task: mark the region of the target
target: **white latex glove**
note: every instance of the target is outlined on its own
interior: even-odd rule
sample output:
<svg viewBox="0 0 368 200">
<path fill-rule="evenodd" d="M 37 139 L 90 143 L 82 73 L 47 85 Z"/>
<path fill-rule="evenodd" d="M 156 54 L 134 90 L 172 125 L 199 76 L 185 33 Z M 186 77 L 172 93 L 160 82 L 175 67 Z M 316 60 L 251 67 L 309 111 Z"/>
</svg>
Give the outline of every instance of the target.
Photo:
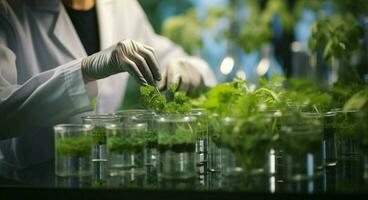
<svg viewBox="0 0 368 200">
<path fill-rule="evenodd" d="M 174 84 L 178 84 L 178 90 L 185 92 L 189 95 L 193 95 L 194 94 L 200 89 L 204 86 L 203 79 L 200 73 L 191 63 L 184 59 L 175 59 L 168 63 L 168 64 L 164 73 L 163 72 L 163 77 L 161 81 L 159 82 L 158 87 L 161 90 L 166 90 L 168 85 Z"/>
<path fill-rule="evenodd" d="M 107 49 L 94 54 L 83 59 L 81 64 L 83 76 L 86 82 L 104 78 L 117 73 L 124 72 L 128 72 L 139 84 L 144 85 L 156 85 L 155 81 L 161 81 L 161 75 L 159 71 L 159 65 L 153 49 L 150 47 L 139 43 L 132 40 L 126 39 Z"/>
</svg>

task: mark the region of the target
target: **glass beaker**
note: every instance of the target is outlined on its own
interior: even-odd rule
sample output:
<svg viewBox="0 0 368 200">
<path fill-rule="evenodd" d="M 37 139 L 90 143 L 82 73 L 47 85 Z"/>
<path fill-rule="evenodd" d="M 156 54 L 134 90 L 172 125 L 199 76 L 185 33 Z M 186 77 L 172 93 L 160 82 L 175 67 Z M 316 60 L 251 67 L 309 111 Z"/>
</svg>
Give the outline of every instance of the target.
<svg viewBox="0 0 368 200">
<path fill-rule="evenodd" d="M 144 165 L 147 166 L 152 166 L 156 167 L 157 154 L 157 142 L 158 140 L 156 131 L 154 125 L 155 127 L 155 119 L 157 116 L 155 113 L 151 112 L 147 112 L 143 114 L 138 114 L 132 117 L 132 122 L 135 123 L 143 123 L 147 124 L 147 130 L 144 134 L 145 140 L 145 144 L 146 144 L 144 152 Z"/>
<path fill-rule="evenodd" d="M 115 125 L 117 124 L 111 124 L 106 127 L 107 137 L 107 145 L 109 158 L 110 176 L 124 176 L 132 172 L 136 175 L 140 175 L 143 174 L 143 151 L 146 143 L 145 140 L 144 135 L 147 129 L 147 124 L 141 123 L 136 124 L 134 123 L 123 124 Z"/>
<path fill-rule="evenodd" d="M 145 183 L 144 187 L 147 188 L 152 188 L 157 186 L 157 170 L 158 152 L 157 148 L 158 138 L 157 133 L 155 127 L 155 120 L 157 117 L 156 113 L 148 112 L 144 114 L 139 114 L 133 117 L 132 118 L 133 123 L 143 123 L 147 124 L 147 129 L 145 133 L 144 132 L 145 146 L 143 153 L 143 160 L 145 171 Z"/>
<path fill-rule="evenodd" d="M 92 133 L 92 143 L 93 147 L 92 154 L 92 161 L 93 181 L 92 185 L 95 187 L 104 187 L 107 185 L 108 173 L 108 163 L 107 144 L 106 146 L 107 140 L 106 126 L 113 124 L 120 124 L 120 117 L 113 115 L 91 115 L 83 117 L 82 118 L 84 124 L 92 124 L 94 127 Z"/>
<path fill-rule="evenodd" d="M 338 160 L 362 160 L 361 147 L 361 141 L 359 137 L 359 133 L 357 119 L 357 111 L 337 111 L 336 116 L 336 123 L 337 145 L 337 156 Z"/>
<path fill-rule="evenodd" d="M 94 127 L 92 132 L 93 144 L 94 145 L 92 157 L 92 161 L 107 161 L 108 159 L 107 155 L 106 142 L 106 126 L 110 125 L 111 124 L 120 124 L 120 119 L 118 116 L 114 115 L 89 115 L 91 116 L 86 116 L 82 117 L 83 123 L 86 124 L 92 124 Z"/>
<path fill-rule="evenodd" d="M 314 192 L 314 179 L 322 174 L 322 134 L 323 128 L 320 115 L 310 115 L 292 114 L 287 116 L 287 120 L 281 126 L 280 132 L 281 134 L 282 146 L 285 150 L 286 162 L 286 180 L 291 183 L 292 188 L 296 183 L 296 187 L 304 184 L 306 185 L 305 190 L 308 192 Z"/>
<path fill-rule="evenodd" d="M 196 109 L 192 109 L 189 114 L 195 117 L 196 117 L 196 121 L 194 130 L 195 130 L 197 136 L 196 143 L 196 158 L 197 172 L 199 176 L 202 185 L 207 185 L 208 163 L 208 144 L 209 140 L 208 131 L 208 118 L 207 113 L 204 109 L 200 109 L 198 108 Z"/>
<path fill-rule="evenodd" d="M 195 154 L 196 134 L 194 129 L 196 121 L 195 117 L 189 115 L 174 114 L 170 115 L 161 115 L 156 120 L 157 125 L 159 157 L 160 158 L 159 162 L 158 175 L 160 181 L 166 180 L 179 181 L 195 181 L 196 176 L 195 159 Z"/>
<path fill-rule="evenodd" d="M 92 140 L 92 131 L 93 127 L 91 125 L 75 124 L 62 124 L 54 126 L 55 138 L 55 174 L 58 176 L 68 177 L 69 176 L 90 176 L 92 171 L 91 170 L 91 162 Z"/>
</svg>

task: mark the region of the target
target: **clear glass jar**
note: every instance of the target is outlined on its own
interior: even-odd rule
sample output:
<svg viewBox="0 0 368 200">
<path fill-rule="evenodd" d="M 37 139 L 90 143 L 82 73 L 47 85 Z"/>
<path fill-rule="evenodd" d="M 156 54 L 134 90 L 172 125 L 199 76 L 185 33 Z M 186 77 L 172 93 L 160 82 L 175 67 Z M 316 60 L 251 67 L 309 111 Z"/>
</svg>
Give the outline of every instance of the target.
<svg viewBox="0 0 368 200">
<path fill-rule="evenodd" d="M 113 124 L 117 124 L 116 125 L 120 124 L 120 119 L 118 116 L 114 115 L 92 115 L 83 117 L 82 118 L 84 124 L 91 124 L 94 126 L 92 134 L 94 147 L 93 150 L 92 161 L 107 161 L 108 159 L 107 155 L 106 142 L 106 126 Z"/>
<path fill-rule="evenodd" d="M 194 128 L 196 125 L 196 118 L 189 115 L 171 114 L 173 115 L 161 115 L 156 120 L 157 125 L 159 157 L 160 158 L 158 170 L 158 176 L 161 181 L 169 180 L 192 181 L 196 179 L 195 154 L 196 134 Z"/>
<path fill-rule="evenodd" d="M 158 138 L 157 133 L 155 127 L 155 120 L 157 117 L 156 113 L 148 112 L 144 114 L 139 114 L 131 118 L 134 123 L 143 123 L 147 124 L 147 130 L 144 134 L 145 142 L 145 147 L 143 153 L 143 160 L 145 171 L 145 183 L 144 187 L 147 188 L 152 188 L 156 187 L 157 183 L 157 172 L 158 152 L 157 148 Z"/>
<path fill-rule="evenodd" d="M 222 171 L 226 162 L 225 160 L 234 158 L 233 154 L 228 154 L 228 150 L 222 148 L 221 141 L 220 139 L 222 130 L 221 121 L 221 117 L 217 114 L 213 114 L 208 116 L 208 133 L 209 137 L 208 148 L 209 148 L 208 155 L 208 175 L 209 189 L 213 190 L 222 189 L 224 188 L 224 183 L 222 175 Z"/>
<path fill-rule="evenodd" d="M 203 185 L 207 185 L 208 183 L 207 175 L 208 173 L 208 144 L 209 140 L 208 129 L 208 119 L 207 112 L 203 109 L 198 109 L 192 109 L 190 113 L 190 115 L 196 117 L 196 121 L 194 130 L 195 130 L 197 136 L 196 143 L 196 158 L 197 172 L 199 176 L 201 184 Z"/>
<path fill-rule="evenodd" d="M 92 161 L 93 181 L 92 185 L 95 187 L 104 187 L 107 185 L 109 170 L 108 162 L 107 145 L 107 138 L 106 127 L 112 124 L 120 125 L 120 117 L 113 115 L 91 115 L 83 117 L 82 118 L 84 124 L 92 124 L 94 127 L 92 133 L 92 143 L 93 147 L 92 152 Z"/>
<path fill-rule="evenodd" d="M 133 171 L 135 176 L 141 175 L 144 173 L 143 168 L 144 165 L 143 160 L 143 151 L 145 147 L 146 143 L 145 138 L 145 134 L 147 130 L 147 124 L 143 123 L 130 123 L 122 125 L 111 124 L 106 127 L 107 135 L 107 145 L 109 161 L 110 173 L 111 176 L 123 176 L 130 175 Z"/>
<path fill-rule="evenodd" d="M 296 182 L 300 183 L 306 182 L 306 185 L 310 185 L 307 188 L 309 192 L 313 184 L 313 179 L 322 174 L 322 134 L 323 128 L 321 115 L 295 114 L 286 115 L 286 120 L 281 124 L 280 135 L 281 133 L 282 146 L 285 150 L 286 164 L 286 180 L 291 183 Z"/>
<path fill-rule="evenodd" d="M 361 141 L 359 137 L 359 134 L 357 120 L 357 111 L 338 111 L 336 115 L 336 126 L 335 124 L 336 129 L 337 139 L 337 160 L 362 160 L 361 147 Z"/>
<path fill-rule="evenodd" d="M 88 176 L 92 175 L 91 166 L 92 137 L 92 131 L 93 127 L 91 125 L 75 124 L 62 124 L 54 126 L 55 138 L 55 175 L 64 177 L 77 176 Z"/>
<path fill-rule="evenodd" d="M 157 116 L 154 112 L 148 112 L 143 114 L 138 114 L 133 117 L 132 118 L 132 122 L 137 123 L 143 123 L 147 124 L 147 130 L 144 134 L 145 136 L 146 144 L 144 152 L 144 165 L 147 166 L 152 166 L 156 167 L 156 162 L 158 153 L 157 152 L 157 142 L 158 140 L 156 131 L 155 126 L 155 120 Z"/>
</svg>

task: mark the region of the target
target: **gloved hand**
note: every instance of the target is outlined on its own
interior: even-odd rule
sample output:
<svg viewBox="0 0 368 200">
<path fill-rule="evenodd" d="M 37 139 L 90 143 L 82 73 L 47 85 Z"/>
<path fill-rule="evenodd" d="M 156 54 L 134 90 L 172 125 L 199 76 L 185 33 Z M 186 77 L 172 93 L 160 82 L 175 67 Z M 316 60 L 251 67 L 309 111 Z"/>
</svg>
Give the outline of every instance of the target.
<svg viewBox="0 0 368 200">
<path fill-rule="evenodd" d="M 178 84 L 178 90 L 182 91 L 187 93 L 187 95 L 191 95 L 195 94 L 198 90 L 204 87 L 203 79 L 200 73 L 191 63 L 184 59 L 175 59 L 168 63 L 168 64 L 164 73 L 163 72 L 163 77 L 161 81 L 159 82 L 158 87 L 161 90 L 166 90 L 169 85 L 174 84 Z"/>
<path fill-rule="evenodd" d="M 161 81 L 161 75 L 159 71 L 159 65 L 153 50 L 152 48 L 139 43 L 132 40 L 126 39 L 107 49 L 94 54 L 83 59 L 81 64 L 82 68 L 82 73 L 84 78 L 86 82 L 104 78 L 117 73 L 124 72 L 128 72 L 139 84 L 144 85 L 155 85 L 155 81 Z"/>
</svg>

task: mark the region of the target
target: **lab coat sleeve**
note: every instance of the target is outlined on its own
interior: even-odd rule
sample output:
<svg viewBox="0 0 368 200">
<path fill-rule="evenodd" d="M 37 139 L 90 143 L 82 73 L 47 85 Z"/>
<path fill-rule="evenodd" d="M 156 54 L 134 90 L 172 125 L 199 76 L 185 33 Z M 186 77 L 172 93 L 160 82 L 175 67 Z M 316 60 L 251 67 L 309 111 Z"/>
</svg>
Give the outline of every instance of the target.
<svg viewBox="0 0 368 200">
<path fill-rule="evenodd" d="M 132 9 L 131 13 L 135 15 L 132 19 L 136 19 L 137 21 L 135 24 L 133 32 L 138 34 L 138 38 L 140 38 L 140 42 L 151 45 L 154 48 L 160 63 L 164 68 L 168 62 L 169 63 L 171 59 L 178 58 L 185 58 L 192 64 L 194 65 L 201 74 L 205 85 L 209 87 L 216 85 L 217 81 L 215 76 L 213 72 L 209 66 L 204 60 L 197 57 L 187 55 L 182 48 L 171 41 L 167 38 L 159 35 L 155 33 L 138 1 L 134 0 L 131 0 L 131 4 L 130 8 Z"/>
<path fill-rule="evenodd" d="M 83 80 L 80 67 L 80 60 L 75 60 L 51 70 L 43 72 L 31 78 L 23 84 L 17 85 L 16 68 L 22 66 L 16 66 L 16 56 L 4 43 L 4 37 L 0 43 L 0 126 L 1 130 L 0 135 L 0 139 L 4 139 L 17 136 L 29 128 L 41 128 L 53 125 L 62 121 L 75 114 L 90 110 L 92 109 L 90 103 Z M 5 35 L 0 33 L 0 37 Z"/>
</svg>

